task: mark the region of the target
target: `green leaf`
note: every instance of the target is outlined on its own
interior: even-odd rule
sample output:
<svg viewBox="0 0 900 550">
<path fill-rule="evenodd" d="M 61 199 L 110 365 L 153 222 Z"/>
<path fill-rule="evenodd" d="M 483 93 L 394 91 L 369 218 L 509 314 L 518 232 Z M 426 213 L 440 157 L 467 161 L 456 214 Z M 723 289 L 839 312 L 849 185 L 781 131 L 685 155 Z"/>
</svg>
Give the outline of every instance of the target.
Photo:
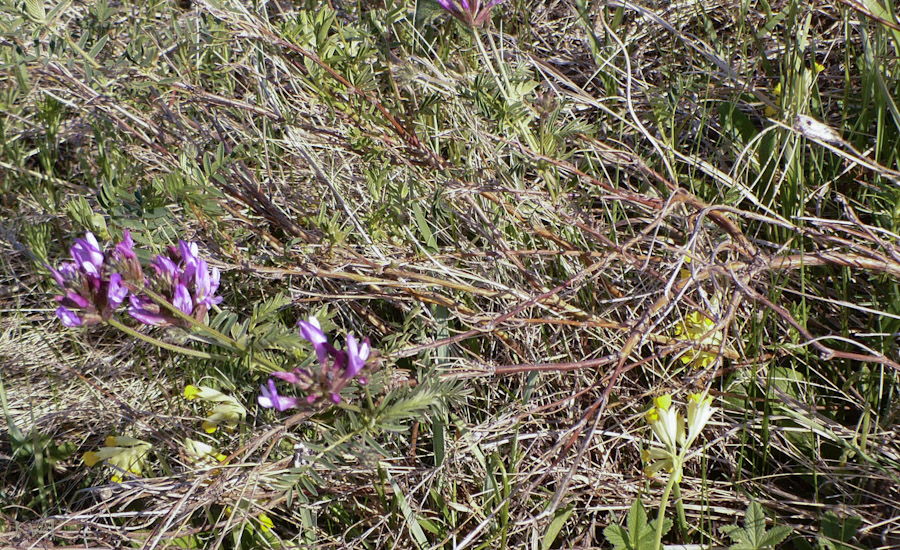
<svg viewBox="0 0 900 550">
<path fill-rule="evenodd" d="M 856 547 L 849 544 L 862 524 L 862 519 L 857 516 L 842 518 L 838 516 L 833 512 L 829 511 L 824 516 L 821 521 L 820 532 L 817 538 L 821 546 L 830 550 L 850 550 Z"/>
<path fill-rule="evenodd" d="M 42 0 L 25 0 L 25 10 L 26 14 L 32 21 L 43 24 L 46 20 L 46 14 Z"/>
<path fill-rule="evenodd" d="M 623 526 L 616 524 L 608 526 L 604 529 L 603 533 L 608 542 L 614 545 L 615 550 L 628 550 L 629 546 L 627 541 L 628 537 L 628 531 Z"/>
<path fill-rule="evenodd" d="M 414 512 L 408 502 L 399 484 L 394 480 L 389 471 L 384 470 L 385 476 L 393 488 L 395 498 L 399 506 L 406 524 L 417 544 L 421 548 L 425 548 L 429 547 L 427 538 L 419 522 L 419 519 Z"/>
<path fill-rule="evenodd" d="M 656 537 L 656 521 L 648 522 L 646 512 L 640 499 L 636 499 L 629 512 L 627 520 L 628 529 L 626 529 L 619 525 L 608 526 L 604 531 L 604 537 L 619 550 L 644 550 L 652 547 Z M 672 526 L 671 520 L 664 519 L 662 535 L 666 534 Z"/>
<path fill-rule="evenodd" d="M 770 530 L 766 530 L 766 518 L 765 513 L 761 505 L 754 501 L 749 506 L 745 514 L 744 529 L 735 525 L 724 526 L 720 528 L 721 532 L 733 540 L 735 542 L 729 548 L 733 550 L 763 550 L 769 548 L 773 548 L 791 534 L 793 530 L 786 526 L 777 526 Z"/>
<path fill-rule="evenodd" d="M 548 527 L 541 544 L 542 550 L 549 550 L 557 537 L 560 531 L 574 511 L 574 508 L 569 508 L 555 517 Z"/>
</svg>

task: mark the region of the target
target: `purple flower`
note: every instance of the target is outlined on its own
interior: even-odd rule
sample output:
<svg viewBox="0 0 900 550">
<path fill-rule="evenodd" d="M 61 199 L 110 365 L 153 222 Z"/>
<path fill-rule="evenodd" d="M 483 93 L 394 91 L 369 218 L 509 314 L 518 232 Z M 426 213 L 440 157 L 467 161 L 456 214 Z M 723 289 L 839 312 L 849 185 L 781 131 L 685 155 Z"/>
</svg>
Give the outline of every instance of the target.
<svg viewBox="0 0 900 550">
<path fill-rule="evenodd" d="M 190 315 L 193 310 L 193 302 L 190 294 L 186 286 L 180 283 L 178 283 L 175 288 L 172 304 L 177 308 L 186 314 Z"/>
<path fill-rule="evenodd" d="M 136 259 L 137 257 L 133 249 L 134 243 L 129 231 L 125 229 L 122 241 L 116 245 L 114 255 L 117 260 L 123 261 Z"/>
<path fill-rule="evenodd" d="M 205 261 L 200 259 L 197 263 L 195 277 L 195 287 L 196 293 L 195 300 L 196 304 L 205 306 L 207 310 L 211 309 L 213 305 L 219 304 L 223 299 L 214 295 L 219 286 L 220 274 L 218 268 L 213 267 L 211 274 Z"/>
<path fill-rule="evenodd" d="M 161 255 L 157 255 L 155 259 L 151 263 L 152 267 L 156 270 L 158 276 L 165 284 L 174 285 L 181 280 L 180 279 L 178 266 L 168 257 Z"/>
<path fill-rule="evenodd" d="M 197 244 L 179 240 L 178 247 L 169 247 L 166 254 L 157 255 L 151 263 L 156 275 L 148 278 L 146 286 L 185 314 L 193 316 L 196 320 L 202 322 L 210 309 L 221 302 L 222 298 L 214 295 L 220 284 L 220 271 L 216 268 L 210 270 L 205 260 L 200 259 Z M 132 302 L 133 307 L 128 310 L 140 322 L 153 321 L 147 324 L 164 325 L 189 326 L 188 322 L 171 314 L 165 307 L 150 306 L 151 299 L 142 297 L 139 303 Z"/>
<path fill-rule="evenodd" d="M 327 357 L 330 347 L 327 340 L 327 337 L 322 330 L 318 320 L 314 317 L 310 317 L 308 321 L 299 321 L 298 325 L 301 331 L 301 335 L 312 344 L 316 352 L 319 362 L 323 364 L 327 361 Z"/>
<path fill-rule="evenodd" d="M 503 2 L 505 0 L 490 0 L 484 4 L 479 0 L 438 0 L 439 5 L 451 15 L 463 23 L 474 27 L 481 26 L 490 17 L 490 13 L 493 7 Z"/>
<path fill-rule="evenodd" d="M 151 299 L 145 296 L 130 295 L 130 305 L 127 310 L 128 314 L 133 318 L 142 323 L 149 325 L 159 326 L 168 324 L 169 317 L 161 313 L 158 305 L 154 303 Z"/>
<path fill-rule="evenodd" d="M 365 339 L 360 346 L 353 334 L 349 334 L 346 341 L 348 361 L 344 376 L 347 378 L 353 378 L 362 370 L 370 354 L 370 348 L 368 339 Z"/>
<path fill-rule="evenodd" d="M 106 261 L 106 257 L 95 237 L 88 232 L 83 239 L 76 239 L 74 244 L 69 250 L 74 262 L 63 262 L 58 269 L 47 266 L 57 284 L 64 293 L 55 297 L 60 306 L 55 313 L 66 327 L 94 324 L 108 320 L 122 303 L 129 292 L 128 288 L 124 285 L 122 276 Z"/>
<path fill-rule="evenodd" d="M 314 346 L 319 366 L 306 369 L 295 368 L 292 372 L 273 372 L 273 377 L 297 386 L 307 392 L 306 403 L 311 405 L 324 398 L 335 404 L 342 402 L 340 392 L 352 379 L 357 378 L 364 384 L 365 380 L 361 375 L 371 354 L 371 349 L 367 338 L 360 343 L 352 334 L 347 337 L 346 350 L 340 350 L 330 344 L 316 317 L 311 317 L 306 321 L 297 322 L 303 337 Z"/>
<path fill-rule="evenodd" d="M 71 247 L 70 252 L 75 262 L 76 266 L 84 272 L 96 277 L 100 277 L 100 271 L 104 262 L 104 256 L 95 237 L 92 233 L 87 232 L 84 239 L 76 239 L 75 244 Z"/>
<path fill-rule="evenodd" d="M 110 275 L 107 293 L 107 303 L 113 308 L 118 308 L 127 296 L 129 291 L 122 283 L 122 276 L 118 273 L 114 273 Z"/>
<path fill-rule="evenodd" d="M 70 328 L 80 326 L 83 322 L 82 318 L 75 313 L 64 306 L 59 306 L 56 311 L 56 315 L 61 321 L 63 325 Z"/>
<path fill-rule="evenodd" d="M 182 262 L 183 262 L 183 283 L 193 279 L 198 267 L 199 257 L 198 247 L 196 243 L 190 243 L 179 239 L 179 250 Z"/>
<path fill-rule="evenodd" d="M 300 398 L 280 396 L 277 391 L 274 381 L 269 378 L 267 386 L 261 386 L 261 395 L 257 397 L 259 405 L 265 408 L 274 408 L 279 412 L 296 407 L 300 404 Z"/>
</svg>

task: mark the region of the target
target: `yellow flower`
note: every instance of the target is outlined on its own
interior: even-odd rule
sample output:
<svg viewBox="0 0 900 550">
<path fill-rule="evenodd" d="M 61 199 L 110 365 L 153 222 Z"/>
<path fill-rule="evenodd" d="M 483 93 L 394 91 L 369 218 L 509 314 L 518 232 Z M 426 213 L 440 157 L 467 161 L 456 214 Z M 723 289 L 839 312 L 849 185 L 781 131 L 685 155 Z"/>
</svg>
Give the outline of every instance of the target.
<svg viewBox="0 0 900 550">
<path fill-rule="evenodd" d="M 223 462 L 227 457 L 223 454 L 217 452 L 212 446 L 205 443 L 188 438 L 184 439 L 184 447 L 190 460 L 195 463 L 204 463 Z"/>
<path fill-rule="evenodd" d="M 702 431 L 716 410 L 712 406 L 712 397 L 705 394 L 691 394 L 688 399 L 687 412 L 687 435 L 685 435 L 685 420 L 678 408 L 672 406 L 672 395 L 666 394 L 654 398 L 654 407 L 644 415 L 658 443 L 662 443 L 641 451 L 641 457 L 645 465 L 645 474 L 651 477 L 661 470 L 676 476 L 676 481 L 681 482 L 683 460 L 687 455 L 687 451 Z"/>
<path fill-rule="evenodd" d="M 689 395 L 687 410 L 687 420 L 688 432 L 686 446 L 690 445 L 703 429 L 716 410 L 712 406 L 712 397 L 705 394 L 693 394 Z"/>
<path fill-rule="evenodd" d="M 107 436 L 105 446 L 96 451 L 85 452 L 82 459 L 86 466 L 91 467 L 102 461 L 107 461 L 115 470 L 110 479 L 114 482 L 122 482 L 122 473 L 128 473 L 138 476 L 143 475 L 143 471 L 147 466 L 147 457 L 152 447 L 150 443 L 138 439 L 122 436 Z"/>
<path fill-rule="evenodd" d="M 670 453 L 676 452 L 676 444 L 684 440 L 684 420 L 679 411 L 671 408 L 672 399 L 670 394 L 665 394 L 654 398 L 655 407 L 644 416 L 659 441 L 663 444 Z"/>
<path fill-rule="evenodd" d="M 709 347 L 719 346 L 722 342 L 723 337 L 721 331 L 709 332 L 716 326 L 716 322 L 695 310 L 686 316 L 683 321 L 675 326 L 675 337 L 690 340 L 697 344 Z M 684 351 L 679 359 L 685 364 L 689 364 L 697 368 L 704 368 L 715 362 L 718 353 L 692 348 Z"/>
<path fill-rule="evenodd" d="M 214 433 L 219 425 L 225 425 L 229 430 L 233 430 L 246 416 L 246 409 L 233 397 L 208 387 L 188 385 L 184 392 L 185 398 L 189 400 L 197 399 L 208 402 L 217 403 L 201 426 L 208 433 Z"/>
<path fill-rule="evenodd" d="M 641 456 L 642 460 L 646 465 L 644 469 L 645 475 L 652 477 L 661 470 L 665 470 L 668 474 L 674 472 L 674 463 L 672 455 L 669 452 L 657 447 L 651 447 L 649 450 L 645 449 L 641 451 Z"/>
</svg>

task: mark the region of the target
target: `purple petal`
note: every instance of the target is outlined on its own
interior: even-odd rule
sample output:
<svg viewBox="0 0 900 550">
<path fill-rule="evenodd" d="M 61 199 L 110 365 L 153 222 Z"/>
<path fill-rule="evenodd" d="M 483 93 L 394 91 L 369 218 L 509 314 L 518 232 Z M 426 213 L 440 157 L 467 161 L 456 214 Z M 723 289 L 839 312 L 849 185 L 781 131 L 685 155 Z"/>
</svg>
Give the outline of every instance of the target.
<svg viewBox="0 0 900 550">
<path fill-rule="evenodd" d="M 335 404 L 339 404 L 341 401 L 341 397 L 338 393 L 334 392 L 330 396 L 331 401 Z"/>
<path fill-rule="evenodd" d="M 205 305 L 207 309 L 211 309 L 213 305 L 221 302 L 223 298 L 213 296 L 214 293 L 218 286 L 219 275 L 218 270 L 214 268 L 212 277 L 205 261 L 199 260 L 196 267 L 195 280 L 196 300 L 198 305 Z"/>
<path fill-rule="evenodd" d="M 274 380 L 268 379 L 268 386 L 261 386 L 261 395 L 257 397 L 259 405 L 265 408 L 274 408 L 280 412 L 298 406 L 300 402 L 299 398 L 293 398 L 278 395 Z"/>
<path fill-rule="evenodd" d="M 286 382 L 293 384 L 299 384 L 301 380 L 297 374 L 290 372 L 277 371 L 272 373 L 271 372 L 272 376 L 276 377 Z"/>
<path fill-rule="evenodd" d="M 107 295 L 107 303 L 114 309 L 120 306 L 128 294 L 128 290 L 122 283 L 122 276 L 118 273 L 113 273 L 110 277 Z"/>
<path fill-rule="evenodd" d="M 67 262 L 60 265 L 59 272 L 63 275 L 64 279 L 68 280 L 72 280 L 76 278 L 78 274 L 78 271 L 74 263 Z"/>
<path fill-rule="evenodd" d="M 214 294 L 218 289 L 220 282 L 220 272 L 217 267 L 213 267 L 211 271 L 210 282 L 210 295 Z M 217 303 L 221 302 L 221 298 L 218 298 L 219 302 L 215 302 Z"/>
<path fill-rule="evenodd" d="M 82 321 L 81 317 L 64 306 L 59 306 L 56 311 L 56 315 L 61 321 L 64 326 L 69 327 L 76 327 L 81 325 L 83 321 Z"/>
<path fill-rule="evenodd" d="M 155 259 L 151 263 L 152 267 L 156 270 L 157 274 L 168 284 L 173 285 L 180 280 L 178 275 L 179 270 L 175 263 L 168 257 L 161 255 L 157 255 Z"/>
<path fill-rule="evenodd" d="M 100 270 L 104 261 L 104 256 L 100 249 L 96 239 L 92 233 L 88 232 L 84 239 L 76 239 L 75 244 L 71 247 L 70 252 L 77 266 L 86 273 L 96 276 L 100 276 Z"/>
<path fill-rule="evenodd" d="M 345 373 L 345 378 L 353 378 L 362 370 L 370 354 L 370 348 L 368 339 L 364 340 L 360 347 L 354 335 L 350 333 L 347 337 L 347 359 L 348 363 Z"/>
<path fill-rule="evenodd" d="M 190 243 L 179 239 L 179 249 L 184 267 L 184 280 L 187 281 L 193 278 L 198 268 L 199 256 L 198 247 L 196 243 Z"/>
<path fill-rule="evenodd" d="M 316 352 L 318 359 L 321 364 L 326 364 L 327 356 L 329 352 L 329 347 L 327 341 L 327 337 L 322 330 L 318 320 L 314 317 L 310 317 L 308 321 L 299 321 L 298 325 L 300 328 L 302 336 L 311 343 L 312 343 Z"/>
<path fill-rule="evenodd" d="M 87 308 L 91 305 L 90 301 L 79 294 L 69 290 L 64 298 L 72 303 L 72 305 L 76 306 L 80 308 Z"/>
<path fill-rule="evenodd" d="M 62 272 L 53 268 L 53 267 L 45 263 L 44 265 L 51 273 L 53 277 L 60 287 L 65 287 L 66 283 L 66 279 Z"/>
<path fill-rule="evenodd" d="M 131 295 L 130 298 L 130 305 L 127 311 L 129 315 L 138 321 L 145 324 L 158 326 L 168 324 L 168 319 L 157 311 L 146 308 L 154 304 L 148 297 Z"/>
<path fill-rule="evenodd" d="M 306 321 L 299 321 L 298 326 L 300 327 L 302 336 L 315 346 L 325 343 L 327 343 L 327 337 L 322 330 L 319 322 L 315 317 L 311 317 Z"/>
<path fill-rule="evenodd" d="M 464 11 L 468 11 L 471 9 L 467 0 L 460 0 L 462 6 Z"/>
<path fill-rule="evenodd" d="M 193 302 L 189 292 L 185 285 L 178 283 L 175 288 L 174 296 L 172 302 L 174 306 L 186 314 L 191 314 L 193 310 Z"/>
<path fill-rule="evenodd" d="M 134 242 L 130 235 L 130 232 L 126 229 L 124 232 L 123 240 L 115 246 L 114 257 L 119 260 L 133 260 L 137 258 L 133 248 Z"/>
<path fill-rule="evenodd" d="M 457 11 L 456 7 L 453 2 L 452 0 L 438 0 L 438 2 L 442 8 L 446 10 L 446 11 L 453 12 Z"/>
</svg>

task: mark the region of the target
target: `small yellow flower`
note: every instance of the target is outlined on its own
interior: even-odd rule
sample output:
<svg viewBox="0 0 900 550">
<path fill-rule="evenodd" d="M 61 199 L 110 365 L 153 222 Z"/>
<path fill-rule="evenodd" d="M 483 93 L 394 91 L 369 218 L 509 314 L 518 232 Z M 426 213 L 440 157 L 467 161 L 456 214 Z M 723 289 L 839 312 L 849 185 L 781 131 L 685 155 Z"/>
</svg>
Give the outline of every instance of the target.
<svg viewBox="0 0 900 550">
<path fill-rule="evenodd" d="M 716 326 L 716 322 L 695 310 L 686 316 L 683 321 L 675 326 L 675 337 L 690 340 L 700 345 L 711 347 L 721 345 L 723 337 L 721 331 L 710 332 Z M 714 362 L 718 353 L 692 348 L 684 351 L 679 359 L 685 364 L 689 364 L 696 368 L 705 368 Z"/>
<path fill-rule="evenodd" d="M 685 421 L 679 409 L 672 406 L 672 398 L 668 393 L 654 398 L 654 407 L 644 415 L 658 443 L 641 451 L 641 458 L 645 465 L 645 474 L 650 477 L 663 470 L 675 476 L 677 482 L 681 482 L 683 461 L 687 455 L 687 451 L 702 431 L 716 410 L 712 406 L 712 398 L 705 393 L 689 395 L 687 407 L 687 435 L 685 435 Z"/>
<path fill-rule="evenodd" d="M 689 395 L 687 410 L 687 419 L 688 433 L 685 445 L 688 446 L 693 442 L 711 418 L 715 411 L 712 405 L 712 397 L 705 394 L 694 394 Z"/>
<path fill-rule="evenodd" d="M 184 394 L 186 399 L 190 400 L 197 399 L 218 404 L 212 410 L 202 425 L 203 429 L 208 433 L 214 433 L 220 424 L 232 431 L 246 416 L 246 409 L 233 397 L 208 387 L 188 385 L 185 389 Z"/>
<path fill-rule="evenodd" d="M 227 457 L 223 454 L 216 451 L 211 445 L 188 438 L 184 439 L 184 447 L 189 458 L 195 463 L 204 463 L 223 462 Z"/>
<path fill-rule="evenodd" d="M 642 460 L 646 465 L 644 471 L 648 477 L 652 477 L 659 471 L 664 470 L 668 473 L 672 473 L 674 469 L 673 457 L 669 452 L 657 447 L 651 447 L 649 450 L 645 449 L 641 451 L 641 456 Z"/>
<path fill-rule="evenodd" d="M 119 482 L 123 480 L 121 473 L 128 473 L 138 476 L 142 476 L 144 470 L 147 466 L 147 458 L 152 447 L 150 443 L 138 439 L 121 436 L 107 436 L 105 446 L 96 451 L 89 451 L 83 454 L 83 461 L 87 467 L 92 467 L 103 460 L 116 469 L 111 477 L 112 482 Z"/>
<path fill-rule="evenodd" d="M 670 394 L 663 394 L 654 399 L 655 407 L 644 416 L 659 441 L 663 444 L 670 453 L 676 452 L 676 444 L 684 440 L 684 420 L 679 411 L 671 408 L 672 399 Z"/>
</svg>

